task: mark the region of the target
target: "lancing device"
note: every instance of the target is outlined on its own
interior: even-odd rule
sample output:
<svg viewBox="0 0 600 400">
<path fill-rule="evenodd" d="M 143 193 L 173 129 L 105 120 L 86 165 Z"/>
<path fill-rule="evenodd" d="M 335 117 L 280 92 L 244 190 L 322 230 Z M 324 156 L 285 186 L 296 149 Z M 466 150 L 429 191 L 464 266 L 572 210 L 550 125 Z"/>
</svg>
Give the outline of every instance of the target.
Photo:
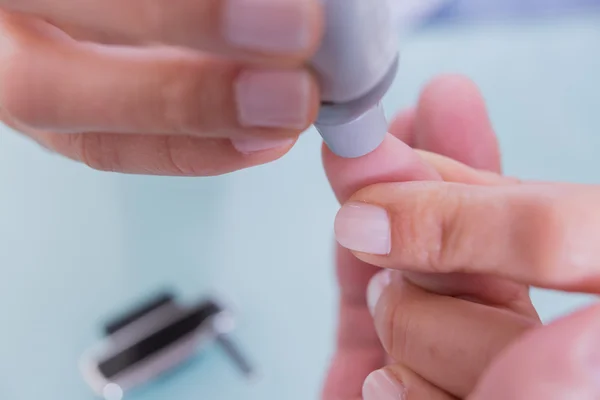
<svg viewBox="0 0 600 400">
<path fill-rule="evenodd" d="M 157 295 L 110 321 L 104 325 L 104 338 L 95 346 L 86 352 L 81 359 L 80 366 L 84 379 L 96 394 L 108 400 L 121 400 L 127 391 L 151 381 L 183 364 L 204 347 L 213 342 L 219 345 L 226 354 L 246 377 L 252 377 L 255 371 L 228 335 L 234 327 L 234 319 L 230 311 L 212 299 L 208 299 L 189 305 L 179 303 L 173 294 L 166 292 Z"/>
<path fill-rule="evenodd" d="M 393 82 L 397 71 L 399 54 L 398 47 L 398 36 L 389 0 L 322 0 L 325 10 L 325 32 L 321 47 L 312 61 L 312 65 L 318 76 L 321 88 L 321 108 L 315 126 L 332 152 L 344 158 L 355 158 L 363 156 L 375 150 L 383 141 L 387 132 L 387 122 L 381 101 Z"/>
</svg>

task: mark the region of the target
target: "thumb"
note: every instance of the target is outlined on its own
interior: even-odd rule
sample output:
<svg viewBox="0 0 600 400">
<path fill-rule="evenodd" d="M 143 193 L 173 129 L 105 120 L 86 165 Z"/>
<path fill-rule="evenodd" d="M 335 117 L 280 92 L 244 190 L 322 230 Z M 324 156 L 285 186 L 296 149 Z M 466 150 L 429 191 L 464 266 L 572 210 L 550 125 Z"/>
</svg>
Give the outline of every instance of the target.
<svg viewBox="0 0 600 400">
<path fill-rule="evenodd" d="M 488 370 L 468 400 L 529 400 L 534 399 L 557 400 L 600 400 L 600 306 L 594 306 L 564 318 L 546 327 L 531 331 L 505 350 Z"/>
</svg>

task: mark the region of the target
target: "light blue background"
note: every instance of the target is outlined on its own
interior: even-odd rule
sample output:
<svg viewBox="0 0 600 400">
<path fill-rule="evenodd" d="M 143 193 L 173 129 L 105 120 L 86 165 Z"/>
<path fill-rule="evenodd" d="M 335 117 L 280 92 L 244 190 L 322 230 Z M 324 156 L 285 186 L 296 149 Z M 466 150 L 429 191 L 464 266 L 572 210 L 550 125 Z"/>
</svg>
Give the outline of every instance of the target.
<svg viewBox="0 0 600 400">
<path fill-rule="evenodd" d="M 74 400 L 94 398 L 79 377 L 76 363 L 81 351 L 95 341 L 99 321 L 121 307 L 163 285 L 173 286 L 189 298 L 214 289 L 235 303 L 241 326 L 235 337 L 261 371 L 262 379 L 252 384 L 244 382 L 216 348 L 185 369 L 135 393 L 129 399 L 202 399 L 297 400 L 316 399 L 332 348 L 335 324 L 335 290 L 332 265 L 332 221 L 337 208 L 320 165 L 318 134 L 309 131 L 290 154 L 275 164 L 216 178 L 185 179 L 118 175 L 96 172 L 43 151 L 28 140 L 7 131 L 0 133 L 0 242 L 0 398 L 15 400 L 53 399 Z M 581 17 L 532 23 L 431 28 L 405 39 L 400 75 L 385 104 L 390 112 L 413 103 L 423 83 L 441 72 L 461 72 L 475 79 L 486 95 L 504 153 L 507 172 L 525 178 L 548 179 L 600 183 L 600 18 Z M 588 302 L 589 298 L 536 292 L 534 299 L 547 320 Z"/>
</svg>

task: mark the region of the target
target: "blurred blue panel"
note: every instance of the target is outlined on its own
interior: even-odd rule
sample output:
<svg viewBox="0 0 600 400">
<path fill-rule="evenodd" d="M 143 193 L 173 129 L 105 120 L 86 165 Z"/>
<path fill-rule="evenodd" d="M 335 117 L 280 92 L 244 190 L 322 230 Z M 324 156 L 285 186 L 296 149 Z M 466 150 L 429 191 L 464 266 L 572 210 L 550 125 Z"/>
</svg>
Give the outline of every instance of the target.
<svg viewBox="0 0 600 400">
<path fill-rule="evenodd" d="M 448 4 L 439 10 L 430 20 L 434 22 L 439 22 L 453 20 L 474 20 L 487 19 L 531 17 L 551 15 L 559 15 L 569 13 L 585 12 L 589 11 L 600 12 L 600 0 L 451 0 Z"/>
</svg>

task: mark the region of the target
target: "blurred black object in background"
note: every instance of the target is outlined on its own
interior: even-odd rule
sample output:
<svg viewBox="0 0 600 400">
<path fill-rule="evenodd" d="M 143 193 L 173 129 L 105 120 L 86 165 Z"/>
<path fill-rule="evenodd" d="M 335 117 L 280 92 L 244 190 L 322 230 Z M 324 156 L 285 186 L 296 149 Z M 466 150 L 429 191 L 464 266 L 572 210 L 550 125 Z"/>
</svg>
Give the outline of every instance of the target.
<svg viewBox="0 0 600 400">
<path fill-rule="evenodd" d="M 253 377 L 253 368 L 228 335 L 234 328 L 235 322 L 232 313 L 219 302 L 213 299 L 204 299 L 191 304 L 184 304 L 178 301 L 176 295 L 168 290 L 157 293 L 143 301 L 123 311 L 104 325 L 104 339 L 96 346 L 83 356 L 81 366 L 83 377 L 95 393 L 103 396 L 108 400 L 120 400 L 124 392 L 149 382 L 185 363 L 189 359 L 200 349 L 212 342 L 216 342 L 231 360 L 246 377 Z"/>
</svg>

